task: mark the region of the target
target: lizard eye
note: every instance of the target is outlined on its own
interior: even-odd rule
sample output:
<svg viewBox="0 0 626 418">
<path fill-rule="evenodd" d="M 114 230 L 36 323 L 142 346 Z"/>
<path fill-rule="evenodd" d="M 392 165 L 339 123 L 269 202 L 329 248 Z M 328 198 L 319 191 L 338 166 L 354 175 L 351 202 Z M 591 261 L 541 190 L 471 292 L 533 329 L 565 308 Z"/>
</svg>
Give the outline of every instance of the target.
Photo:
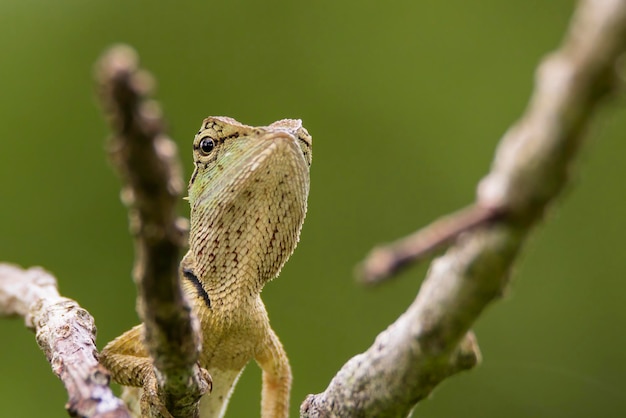
<svg viewBox="0 0 626 418">
<path fill-rule="evenodd" d="M 215 146 L 214 142 L 211 138 L 207 137 L 203 138 L 202 138 L 199 144 L 199 148 L 204 155 L 208 155 L 214 148 Z"/>
</svg>

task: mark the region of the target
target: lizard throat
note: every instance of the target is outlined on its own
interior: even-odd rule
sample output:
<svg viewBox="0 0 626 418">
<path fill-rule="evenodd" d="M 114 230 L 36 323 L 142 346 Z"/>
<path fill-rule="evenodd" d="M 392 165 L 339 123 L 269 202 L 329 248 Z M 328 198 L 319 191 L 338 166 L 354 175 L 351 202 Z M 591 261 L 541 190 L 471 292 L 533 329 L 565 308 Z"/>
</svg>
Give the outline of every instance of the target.
<svg viewBox="0 0 626 418">
<path fill-rule="evenodd" d="M 193 270 L 209 297 L 214 308 L 225 295 L 235 295 L 239 298 L 257 297 L 266 282 L 277 276 L 280 270 L 295 248 L 306 212 L 306 203 L 309 187 L 309 176 L 308 165 L 295 138 L 284 135 L 269 139 L 265 138 L 257 144 L 246 149 L 245 153 L 220 172 L 204 173 L 199 173 L 190 190 L 191 216 L 190 249 L 194 259 Z"/>
</svg>

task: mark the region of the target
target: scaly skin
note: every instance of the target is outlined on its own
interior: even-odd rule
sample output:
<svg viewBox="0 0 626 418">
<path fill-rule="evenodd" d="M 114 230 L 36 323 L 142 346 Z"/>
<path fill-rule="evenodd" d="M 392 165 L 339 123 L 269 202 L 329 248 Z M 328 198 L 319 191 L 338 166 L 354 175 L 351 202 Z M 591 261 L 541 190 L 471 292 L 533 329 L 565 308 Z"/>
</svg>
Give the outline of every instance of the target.
<svg viewBox="0 0 626 418">
<path fill-rule="evenodd" d="M 304 218 L 309 187 L 309 168 L 311 161 L 311 138 L 299 120 L 282 120 L 265 127 L 249 127 L 227 117 L 212 117 L 205 119 L 193 142 L 195 169 L 189 184 L 189 200 L 191 207 L 190 249 L 181 262 L 182 287 L 201 325 L 203 346 L 199 362 L 212 376 L 213 390 L 201 400 L 201 418 L 223 417 L 232 390 L 241 371 L 251 359 L 255 359 L 263 371 L 262 406 L 261 417 L 266 418 L 288 417 L 291 374 L 288 360 L 281 343 L 271 327 L 260 293 L 265 284 L 276 276 L 296 247 Z M 151 361 L 142 344 L 143 325 L 139 325 L 109 343 L 101 352 L 101 361 L 110 370 L 115 381 L 126 386 L 141 387 L 148 382 L 152 371 Z M 131 388 L 125 396 L 133 403 L 141 396 L 137 389 Z"/>
</svg>

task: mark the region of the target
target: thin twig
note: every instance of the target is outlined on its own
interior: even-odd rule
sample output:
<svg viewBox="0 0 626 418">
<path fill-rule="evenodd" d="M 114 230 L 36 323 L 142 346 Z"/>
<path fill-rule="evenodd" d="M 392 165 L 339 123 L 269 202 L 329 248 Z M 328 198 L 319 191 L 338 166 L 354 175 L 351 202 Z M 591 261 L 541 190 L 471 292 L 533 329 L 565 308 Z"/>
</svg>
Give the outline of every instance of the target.
<svg viewBox="0 0 626 418">
<path fill-rule="evenodd" d="M 569 170 L 580 145 L 584 129 L 599 102 L 613 91 L 616 81 L 616 62 L 626 50 L 626 0 L 583 0 L 579 4 L 561 48 L 542 62 L 538 71 L 534 93 L 524 116 L 506 134 L 498 147 L 491 171 L 481 182 L 478 189 L 477 206 L 507 209 L 505 216 L 475 228 L 460 236 L 444 255 L 434 261 L 416 299 L 398 320 L 378 336 L 375 343 L 364 353 L 356 356 L 346 363 L 323 393 L 309 396 L 301 406 L 301 417 L 406 417 L 418 400 L 427 396 L 435 386 L 450 374 L 459 342 L 467 346 L 467 332 L 485 307 L 505 292 L 511 267 L 529 232 L 567 183 Z"/>
<path fill-rule="evenodd" d="M 96 72 L 100 93 L 114 133 L 110 141 L 111 159 L 123 179 L 122 200 L 129 209 L 130 227 L 135 240 L 136 257 L 133 275 L 138 289 L 138 312 L 145 326 L 145 344 L 153 360 L 159 388 L 159 397 L 172 415 L 179 417 L 194 416 L 197 412 L 198 400 L 210 387 L 197 365 L 200 344 L 197 319 L 191 314 L 179 284 L 178 273 L 181 249 L 185 246 L 185 232 L 176 214 L 176 208 L 184 189 L 177 149 L 174 142 L 165 135 L 163 121 L 158 105 L 149 99 L 152 88 L 152 79 L 147 72 L 139 69 L 137 55 L 127 46 L 118 46 L 105 53 L 97 65 Z M 155 406 L 153 416 L 161 416 L 160 409 Z"/>
<path fill-rule="evenodd" d="M 110 377 L 107 371 L 98 363 L 95 343 L 96 329 L 93 319 L 89 313 L 72 300 L 59 295 L 56 280 L 51 274 L 40 268 L 35 267 L 25 270 L 11 264 L 0 264 L 0 316 L 18 316 L 24 318 L 26 326 L 36 332 L 37 342 L 51 364 L 54 373 L 61 379 L 69 395 L 69 399 L 66 408 L 71 416 L 95 418 L 129 418 L 130 414 L 121 400 L 115 397 L 108 385 Z"/>
<path fill-rule="evenodd" d="M 479 226 L 492 222 L 505 213 L 504 209 L 495 209 L 476 205 L 472 205 L 453 214 L 441 218 L 426 227 L 392 243 L 375 247 L 361 264 L 357 268 L 357 278 L 363 283 L 369 285 L 378 284 L 387 279 L 392 277 L 405 267 L 418 262 L 429 256 L 443 247 L 450 244 L 461 234 Z"/>
</svg>

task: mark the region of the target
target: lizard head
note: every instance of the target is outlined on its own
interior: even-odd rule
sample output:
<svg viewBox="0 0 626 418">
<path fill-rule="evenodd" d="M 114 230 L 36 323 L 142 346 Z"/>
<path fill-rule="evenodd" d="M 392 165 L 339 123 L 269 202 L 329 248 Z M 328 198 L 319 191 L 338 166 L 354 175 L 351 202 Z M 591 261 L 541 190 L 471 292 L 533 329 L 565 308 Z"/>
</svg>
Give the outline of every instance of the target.
<svg viewBox="0 0 626 418">
<path fill-rule="evenodd" d="M 208 289 L 238 286 L 252 287 L 258 292 L 267 281 L 276 276 L 296 246 L 306 211 L 306 203 L 309 190 L 309 173 L 312 139 L 299 120 L 282 120 L 265 127 L 251 127 L 226 117 L 208 117 L 192 142 L 195 168 L 189 184 L 189 200 L 191 207 L 190 251 L 194 261 L 194 272 Z"/>
</svg>

